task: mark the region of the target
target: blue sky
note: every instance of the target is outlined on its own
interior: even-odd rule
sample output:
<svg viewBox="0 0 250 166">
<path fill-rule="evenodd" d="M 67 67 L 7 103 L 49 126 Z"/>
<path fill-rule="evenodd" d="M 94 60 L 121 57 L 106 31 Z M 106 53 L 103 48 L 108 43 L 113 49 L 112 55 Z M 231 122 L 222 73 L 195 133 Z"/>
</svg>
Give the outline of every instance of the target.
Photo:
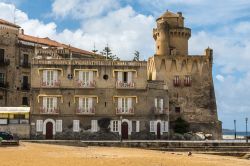
<svg viewBox="0 0 250 166">
<path fill-rule="evenodd" d="M 123 59 L 132 59 L 134 50 L 140 51 L 142 59 L 146 59 L 150 56 L 154 54 L 154 42 L 152 36 L 152 28 L 155 27 L 155 19 L 167 9 L 174 12 L 181 11 L 185 18 L 185 25 L 192 29 L 192 36 L 189 42 L 189 54 L 194 55 L 203 54 L 205 48 L 210 47 L 214 49 L 214 70 L 213 70 L 216 93 L 219 118 L 223 123 L 223 128 L 233 128 L 233 120 L 237 119 L 237 127 L 240 131 L 245 129 L 245 117 L 250 117 L 250 64 L 250 0 L 152 0 L 48 0 L 0 0 L 0 17 L 13 22 L 14 18 L 14 8 L 16 8 L 15 17 L 16 23 L 20 25 L 24 28 L 26 34 L 42 37 L 47 37 L 88 50 L 92 50 L 94 43 L 99 51 L 108 43 L 116 54 Z"/>
</svg>

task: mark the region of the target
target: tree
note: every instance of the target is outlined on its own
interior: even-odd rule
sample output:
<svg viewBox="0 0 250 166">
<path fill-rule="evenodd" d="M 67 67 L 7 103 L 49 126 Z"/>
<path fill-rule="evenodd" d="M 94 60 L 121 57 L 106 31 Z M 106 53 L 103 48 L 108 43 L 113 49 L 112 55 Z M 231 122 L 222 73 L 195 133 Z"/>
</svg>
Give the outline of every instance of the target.
<svg viewBox="0 0 250 166">
<path fill-rule="evenodd" d="M 188 132 L 189 130 L 189 126 L 188 122 L 187 122 L 181 118 L 179 118 L 173 123 L 175 124 L 174 127 L 174 132 L 176 133 L 183 134 Z"/>
<path fill-rule="evenodd" d="M 116 60 L 120 60 L 117 56 L 113 54 L 109 46 L 108 45 L 102 50 L 104 51 L 100 52 L 101 55 L 106 56 L 107 59 Z"/>
<path fill-rule="evenodd" d="M 133 62 L 134 61 L 139 61 L 140 56 L 140 52 L 136 50 L 134 54 Z"/>
</svg>

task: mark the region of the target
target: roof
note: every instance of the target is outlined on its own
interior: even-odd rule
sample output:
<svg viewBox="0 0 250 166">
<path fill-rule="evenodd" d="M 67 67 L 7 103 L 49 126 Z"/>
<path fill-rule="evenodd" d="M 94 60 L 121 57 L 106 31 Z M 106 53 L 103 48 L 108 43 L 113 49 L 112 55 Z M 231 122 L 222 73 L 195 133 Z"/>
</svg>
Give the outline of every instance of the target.
<svg viewBox="0 0 250 166">
<path fill-rule="evenodd" d="M 2 19 L 0 19 L 0 24 L 2 24 L 10 26 L 15 28 L 19 28 L 21 27 L 17 25 Z"/>
<path fill-rule="evenodd" d="M 171 12 L 167 10 L 164 14 L 159 17 L 158 19 L 161 18 L 166 18 L 175 17 L 173 18 L 178 17 L 179 17 L 179 15 L 175 13 Z"/>
<path fill-rule="evenodd" d="M 30 107 L 0 107 L 0 113 L 29 113 L 30 111 Z"/>
<path fill-rule="evenodd" d="M 41 44 L 53 47 L 58 47 L 69 48 L 70 46 L 70 50 L 75 53 L 86 54 L 86 55 L 99 56 L 91 52 L 84 50 L 74 47 L 61 43 L 58 42 L 47 37 L 45 38 L 41 38 L 28 35 L 23 34 L 19 34 L 18 38 L 21 40 L 25 41 L 30 42 Z"/>
</svg>

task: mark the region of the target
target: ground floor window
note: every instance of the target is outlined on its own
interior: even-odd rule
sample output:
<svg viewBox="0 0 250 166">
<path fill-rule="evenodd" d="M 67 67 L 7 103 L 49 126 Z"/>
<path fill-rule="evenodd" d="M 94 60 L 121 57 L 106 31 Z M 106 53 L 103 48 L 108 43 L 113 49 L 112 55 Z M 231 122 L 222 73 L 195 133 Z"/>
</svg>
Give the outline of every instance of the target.
<svg viewBox="0 0 250 166">
<path fill-rule="evenodd" d="M 80 131 L 79 124 L 79 120 L 73 120 L 73 132 L 79 132 Z"/>
<path fill-rule="evenodd" d="M 118 132 L 118 120 L 115 120 L 111 121 L 111 131 L 114 132 Z"/>
</svg>

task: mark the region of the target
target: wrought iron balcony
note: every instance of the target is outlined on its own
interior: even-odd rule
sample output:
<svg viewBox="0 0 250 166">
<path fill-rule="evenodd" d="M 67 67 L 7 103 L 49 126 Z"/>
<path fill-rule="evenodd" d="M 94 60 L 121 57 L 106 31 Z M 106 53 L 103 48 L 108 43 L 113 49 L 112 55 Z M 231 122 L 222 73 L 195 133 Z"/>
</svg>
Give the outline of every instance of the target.
<svg viewBox="0 0 250 166">
<path fill-rule="evenodd" d="M 94 115 L 95 113 L 95 109 L 93 106 L 92 108 L 84 109 L 85 108 L 80 108 L 76 109 L 76 114 L 79 115 Z"/>
<path fill-rule="evenodd" d="M 29 91 L 30 89 L 30 84 L 22 84 L 21 89 L 25 91 Z"/>
<path fill-rule="evenodd" d="M 78 87 L 83 88 L 95 88 L 96 84 L 96 82 L 94 81 L 86 81 L 88 82 L 83 81 L 79 81 L 77 82 L 78 86 Z"/>
<path fill-rule="evenodd" d="M 134 108 L 116 108 L 116 114 L 119 115 L 133 115 L 134 113 Z"/>
<path fill-rule="evenodd" d="M 167 114 L 168 113 L 168 109 L 166 108 L 154 107 L 154 114 L 160 115 Z"/>
<path fill-rule="evenodd" d="M 41 107 L 40 110 L 40 114 L 56 115 L 60 113 L 60 112 L 59 108 L 49 108 Z"/>
<path fill-rule="evenodd" d="M 0 61 L 0 66 L 6 66 L 10 65 L 10 60 L 8 59 L 3 59 L 1 60 Z"/>
<path fill-rule="evenodd" d="M 61 81 L 59 80 L 55 81 L 51 81 L 43 82 L 42 80 L 41 85 L 43 87 L 51 88 L 56 87 L 60 87 L 61 83 Z"/>
<path fill-rule="evenodd" d="M 116 83 L 116 88 L 121 89 L 130 89 L 135 88 L 135 83 L 133 82 L 128 82 L 130 83 L 118 81 Z"/>
</svg>

